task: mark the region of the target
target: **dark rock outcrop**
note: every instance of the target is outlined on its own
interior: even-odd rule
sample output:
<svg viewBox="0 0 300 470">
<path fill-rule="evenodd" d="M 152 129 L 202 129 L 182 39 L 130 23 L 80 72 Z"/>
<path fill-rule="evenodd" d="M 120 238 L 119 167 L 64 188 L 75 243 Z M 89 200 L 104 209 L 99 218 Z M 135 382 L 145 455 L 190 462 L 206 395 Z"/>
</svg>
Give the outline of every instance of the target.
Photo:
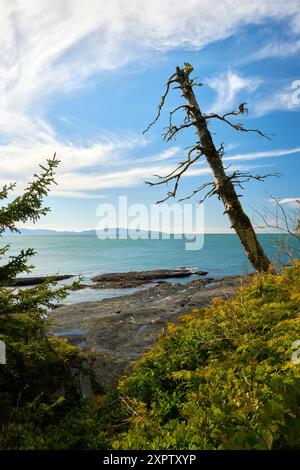
<svg viewBox="0 0 300 470">
<path fill-rule="evenodd" d="M 17 287 L 22 286 L 32 286 L 41 284 L 51 277 L 53 276 L 35 276 L 37 277 L 19 277 L 15 279 L 12 285 Z M 69 279 L 75 276 L 73 275 L 59 275 L 55 276 L 54 274 L 54 276 L 57 281 Z"/>
<path fill-rule="evenodd" d="M 186 268 L 182 268 L 178 269 L 166 269 L 146 271 L 136 271 L 116 273 L 109 273 L 95 276 L 91 279 L 95 284 L 90 287 L 101 289 L 122 288 L 131 288 L 143 286 L 143 285 L 155 282 L 155 283 L 162 282 L 163 279 L 180 278 L 188 277 L 192 275 L 205 276 L 208 272 L 200 271 L 196 272 Z"/>
</svg>

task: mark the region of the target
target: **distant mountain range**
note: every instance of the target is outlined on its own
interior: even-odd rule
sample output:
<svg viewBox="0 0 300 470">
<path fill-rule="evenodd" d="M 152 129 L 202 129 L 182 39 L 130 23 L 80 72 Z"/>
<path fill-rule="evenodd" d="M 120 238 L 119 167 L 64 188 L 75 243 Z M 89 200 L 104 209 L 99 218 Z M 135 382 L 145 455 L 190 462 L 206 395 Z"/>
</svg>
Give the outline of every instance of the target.
<svg viewBox="0 0 300 470">
<path fill-rule="evenodd" d="M 113 234 L 116 232 L 117 235 L 136 234 L 136 230 L 120 228 L 113 229 L 115 228 L 109 228 L 105 230 L 96 231 L 95 229 L 79 231 L 61 231 L 46 229 L 34 229 L 22 228 L 18 234 L 18 232 L 14 233 L 6 230 L 5 235 L 21 235 L 25 236 L 40 235 L 95 235 L 98 233 L 105 235 L 109 234 Z M 154 232 L 141 230 L 137 233 L 146 234 L 162 234 L 162 232 Z"/>
<path fill-rule="evenodd" d="M 83 234 L 87 234 L 91 235 L 96 234 L 96 230 L 76 231 L 62 231 L 58 230 L 42 229 L 32 229 L 22 228 L 24 229 L 20 229 L 21 235 L 68 235 Z"/>
</svg>

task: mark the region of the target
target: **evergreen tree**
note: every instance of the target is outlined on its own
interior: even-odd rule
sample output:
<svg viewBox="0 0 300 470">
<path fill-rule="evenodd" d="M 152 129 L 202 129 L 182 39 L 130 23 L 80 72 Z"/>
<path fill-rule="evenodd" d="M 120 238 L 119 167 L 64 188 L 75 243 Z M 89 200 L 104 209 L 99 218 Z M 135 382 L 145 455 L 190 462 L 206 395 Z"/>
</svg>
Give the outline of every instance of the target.
<svg viewBox="0 0 300 470">
<path fill-rule="evenodd" d="M 69 286 L 57 288 L 55 277 L 49 278 L 42 284 L 33 288 L 19 289 L 11 287 L 16 276 L 32 269 L 29 259 L 35 254 L 33 249 L 22 250 L 17 256 L 8 256 L 10 245 L 6 245 L 0 249 L 1 264 L 0 269 L 0 336 L 6 347 L 6 364 L 0 364 L 0 423 L 2 430 L 0 437 L 0 445 L 10 439 L 11 427 L 27 416 L 28 423 L 35 419 L 44 419 L 55 406 L 68 406 L 68 390 L 63 394 L 57 394 L 57 390 L 67 382 L 67 373 L 71 364 L 78 357 L 78 350 L 68 344 L 66 340 L 47 336 L 47 312 L 66 296 L 71 289 L 76 287 L 76 282 Z M 54 182 L 54 172 L 59 163 L 55 155 L 41 169 L 40 174 L 35 174 L 33 181 L 29 183 L 23 194 L 9 201 L 8 199 L 16 184 L 5 186 L 0 192 L 0 199 L 7 202 L 0 209 L 0 237 L 7 232 L 19 232 L 18 223 L 30 221 L 34 223 L 49 211 L 49 207 L 44 207 L 43 200 Z M 24 439 L 24 430 L 21 426 L 20 438 Z M 18 433 L 14 427 L 14 440 Z M 12 446 L 18 448 L 18 442 L 14 442 Z M 74 395 L 73 390 L 69 394 L 69 398 Z"/>
</svg>

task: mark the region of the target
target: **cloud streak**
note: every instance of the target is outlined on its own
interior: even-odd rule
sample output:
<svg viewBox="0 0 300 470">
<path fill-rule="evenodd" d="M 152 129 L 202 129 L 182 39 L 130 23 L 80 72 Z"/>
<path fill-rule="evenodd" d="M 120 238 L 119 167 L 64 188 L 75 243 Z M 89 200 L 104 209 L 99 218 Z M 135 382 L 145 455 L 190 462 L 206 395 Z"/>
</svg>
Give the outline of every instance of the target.
<svg viewBox="0 0 300 470">
<path fill-rule="evenodd" d="M 251 77 L 245 78 L 232 71 L 229 71 L 213 78 L 207 80 L 209 87 L 215 91 L 217 95 L 215 100 L 211 106 L 209 113 L 219 113 L 231 111 L 237 106 L 237 99 L 243 90 L 243 99 L 245 99 L 245 93 L 253 93 L 258 87 L 261 82 L 259 78 Z"/>
<path fill-rule="evenodd" d="M 284 58 L 296 55 L 300 52 L 300 39 L 296 39 L 293 41 L 287 41 L 283 42 L 283 41 L 278 42 L 274 41 L 265 45 L 258 51 L 250 55 L 244 62 L 249 62 L 253 61 L 274 58 Z"/>
<path fill-rule="evenodd" d="M 300 32 L 297 0 L 246 0 L 242 2 L 235 0 L 185 0 L 154 0 L 150 2 L 145 0 L 89 0 L 88 5 L 80 0 L 55 1 L 51 0 L 1 0 L 0 31 L 0 170 L 2 179 L 12 178 L 22 182 L 32 173 L 44 156 L 49 158 L 56 150 L 62 162 L 58 175 L 60 186 L 56 194 L 68 197 L 94 197 L 88 190 L 115 187 L 128 187 L 136 184 L 153 172 L 168 168 L 162 163 L 176 156 L 177 148 L 152 156 L 140 160 L 145 166 L 139 166 L 133 170 L 127 169 L 105 174 L 106 165 L 116 166 L 131 159 L 130 151 L 138 151 L 145 146 L 145 140 L 134 135 L 117 138 L 113 136 L 105 141 L 97 139 L 79 145 L 59 137 L 47 118 L 48 106 L 52 99 L 89 85 L 102 72 L 116 70 L 137 61 L 146 63 L 155 51 L 167 51 L 177 49 L 200 49 L 211 43 L 234 34 L 242 25 L 257 24 L 270 19 L 290 21 L 291 29 L 296 32 Z M 253 91 L 258 85 L 257 78 L 244 78 L 232 72 L 210 83 L 219 92 L 215 107 L 230 106 L 241 90 Z"/>
<path fill-rule="evenodd" d="M 261 116 L 276 110 L 293 111 L 300 109 L 300 80 L 295 80 L 283 89 L 276 90 L 268 95 L 263 99 L 255 103 L 255 111 L 256 115 Z"/>
<path fill-rule="evenodd" d="M 282 205 L 290 205 L 294 206 L 299 207 L 300 201 L 300 197 L 298 198 L 284 198 L 279 200 L 278 203 Z"/>
<path fill-rule="evenodd" d="M 276 150 L 257 152 L 248 153 L 244 154 L 238 154 L 231 156 L 225 157 L 221 160 L 226 161 L 237 161 L 254 160 L 267 158 L 271 158 L 285 156 L 300 153 L 300 147 L 295 147 L 297 148 L 288 149 Z"/>
</svg>

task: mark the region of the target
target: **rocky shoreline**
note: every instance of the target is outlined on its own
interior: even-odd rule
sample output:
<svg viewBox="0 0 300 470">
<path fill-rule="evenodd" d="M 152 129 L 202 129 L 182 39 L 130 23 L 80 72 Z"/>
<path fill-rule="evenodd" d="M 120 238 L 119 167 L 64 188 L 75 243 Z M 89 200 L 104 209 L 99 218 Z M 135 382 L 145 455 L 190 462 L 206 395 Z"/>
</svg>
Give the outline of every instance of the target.
<svg viewBox="0 0 300 470">
<path fill-rule="evenodd" d="M 91 278 L 92 284 L 86 285 L 88 284 L 81 283 L 78 288 L 82 289 L 87 287 L 97 289 L 116 289 L 142 287 L 143 286 L 152 283 L 163 283 L 165 279 L 172 279 L 189 277 L 194 275 L 199 276 L 206 276 L 208 273 L 204 271 L 195 271 L 184 267 L 177 269 L 164 269 L 145 271 L 117 272 L 113 273 L 107 273 L 95 276 Z M 58 281 L 71 279 L 76 276 L 73 274 L 64 274 L 66 275 L 40 276 L 17 277 L 12 285 L 15 287 L 40 285 L 45 282 L 50 278 L 54 278 Z"/>
<path fill-rule="evenodd" d="M 52 276 L 35 276 L 21 277 L 17 277 L 11 285 L 11 286 L 16 287 L 28 287 L 42 284 L 50 278 L 52 277 L 56 279 L 58 281 L 71 279 L 75 275 L 54 275 Z"/>
<path fill-rule="evenodd" d="M 100 289 L 123 288 L 133 288 L 143 286 L 150 283 L 163 283 L 165 279 L 176 278 L 183 278 L 193 276 L 191 275 L 204 276 L 208 274 L 206 271 L 194 271 L 183 267 L 178 269 L 165 269 L 136 272 L 138 271 L 115 273 L 110 273 L 92 277 L 92 280 L 95 284 L 91 287 Z"/>
<path fill-rule="evenodd" d="M 236 290 L 244 281 L 243 276 L 229 276 L 220 279 L 204 278 L 176 284 L 166 283 L 158 284 L 130 295 L 126 295 L 93 302 L 86 302 L 61 306 L 50 313 L 51 325 L 48 334 L 66 337 L 73 344 L 80 347 L 87 355 L 95 353 L 94 370 L 94 377 L 101 390 L 107 390 L 113 386 L 117 380 L 133 361 L 141 357 L 147 349 L 153 345 L 158 337 L 163 331 L 167 323 L 171 321 L 176 323 L 178 317 L 197 307 L 207 307 L 214 297 L 230 298 Z M 86 386 L 85 394 L 89 394 L 90 387 Z"/>
</svg>

